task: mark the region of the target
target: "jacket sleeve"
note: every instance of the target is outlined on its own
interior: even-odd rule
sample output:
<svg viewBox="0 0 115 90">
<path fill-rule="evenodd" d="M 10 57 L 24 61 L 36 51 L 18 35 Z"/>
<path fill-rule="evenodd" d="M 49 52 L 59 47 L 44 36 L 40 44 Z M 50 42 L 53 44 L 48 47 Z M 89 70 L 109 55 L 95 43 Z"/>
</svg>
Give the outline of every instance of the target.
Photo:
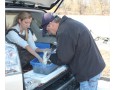
<svg viewBox="0 0 115 90">
<path fill-rule="evenodd" d="M 59 34 L 57 38 L 58 45 L 57 46 L 57 56 L 59 61 L 64 64 L 68 64 L 71 63 L 72 60 L 74 56 L 75 50 L 75 44 L 74 40 L 76 39 L 72 39 L 72 38 L 68 32 L 64 32 L 64 33 Z"/>
<path fill-rule="evenodd" d="M 53 53 L 50 57 L 51 62 L 55 64 L 60 66 L 61 65 L 65 65 L 61 62 L 60 61 L 58 57 L 56 52 L 54 55 Z"/>
</svg>

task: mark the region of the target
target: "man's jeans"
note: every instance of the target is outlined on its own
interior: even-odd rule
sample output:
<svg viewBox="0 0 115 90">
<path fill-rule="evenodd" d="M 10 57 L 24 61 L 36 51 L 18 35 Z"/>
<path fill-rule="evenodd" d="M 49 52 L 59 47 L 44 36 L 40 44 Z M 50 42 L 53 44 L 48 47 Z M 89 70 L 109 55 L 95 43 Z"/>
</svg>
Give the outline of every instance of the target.
<svg viewBox="0 0 115 90">
<path fill-rule="evenodd" d="M 97 90 L 98 82 L 98 81 L 100 78 L 101 74 L 99 74 L 95 76 L 87 81 L 80 82 L 80 90 Z"/>
</svg>

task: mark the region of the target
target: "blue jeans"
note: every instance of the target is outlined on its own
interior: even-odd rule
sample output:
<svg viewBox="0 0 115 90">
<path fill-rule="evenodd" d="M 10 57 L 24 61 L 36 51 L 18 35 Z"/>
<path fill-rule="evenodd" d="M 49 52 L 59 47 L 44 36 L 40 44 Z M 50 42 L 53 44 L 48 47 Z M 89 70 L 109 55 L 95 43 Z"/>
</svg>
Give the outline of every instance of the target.
<svg viewBox="0 0 115 90">
<path fill-rule="evenodd" d="M 97 90 L 98 82 L 98 81 L 100 78 L 101 74 L 99 74 L 95 76 L 87 81 L 80 82 L 80 90 Z"/>
</svg>

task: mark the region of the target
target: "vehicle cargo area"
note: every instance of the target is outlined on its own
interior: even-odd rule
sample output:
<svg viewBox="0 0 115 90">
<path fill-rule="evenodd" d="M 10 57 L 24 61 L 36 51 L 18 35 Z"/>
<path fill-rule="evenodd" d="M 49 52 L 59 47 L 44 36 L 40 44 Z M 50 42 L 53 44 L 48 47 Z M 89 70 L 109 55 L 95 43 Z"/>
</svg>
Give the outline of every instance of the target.
<svg viewBox="0 0 115 90">
<path fill-rule="evenodd" d="M 28 90 L 34 90 L 32 89 L 37 90 L 77 90 L 77 89 L 79 86 L 78 82 L 75 81 L 75 79 L 70 72 L 69 72 L 67 67 L 65 66 L 61 66 L 59 67 L 54 71 L 47 75 L 36 73 L 32 71 L 34 70 L 31 70 L 27 72 L 24 73 L 24 79 L 25 89 Z"/>
<path fill-rule="evenodd" d="M 42 68 L 39 66 L 41 65 L 40 63 L 38 67 L 37 65 L 35 68 L 34 64 L 32 67 L 31 63 L 33 60 L 30 61 L 30 66 L 29 66 L 24 70 L 23 71 L 24 82 L 25 86 L 24 84 L 26 90 L 34 90 L 32 89 L 37 90 L 76 90 L 74 89 L 79 87 L 79 85 L 75 80 L 75 79 L 69 71 L 67 66 L 65 65 L 60 66 L 56 66 L 56 68 L 55 69 L 51 69 L 54 68 L 53 63 L 49 64 L 50 65 L 46 64 L 44 67 L 44 64 Z M 36 45 L 41 48 L 45 48 L 44 47 L 44 46 L 45 45 L 41 43 L 37 43 Z M 47 43 L 46 46 L 45 47 L 49 47 L 47 45 L 48 45 Z M 38 62 L 34 62 L 35 64 Z M 41 46 L 42 44 L 42 47 Z"/>
</svg>

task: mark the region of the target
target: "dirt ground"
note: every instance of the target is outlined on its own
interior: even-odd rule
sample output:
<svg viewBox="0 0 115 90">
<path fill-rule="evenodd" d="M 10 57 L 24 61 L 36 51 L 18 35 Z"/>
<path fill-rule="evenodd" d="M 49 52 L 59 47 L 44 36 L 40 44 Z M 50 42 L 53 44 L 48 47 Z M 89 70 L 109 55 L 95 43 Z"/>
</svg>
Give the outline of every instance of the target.
<svg viewBox="0 0 115 90">
<path fill-rule="evenodd" d="M 97 43 L 97 44 L 101 53 L 106 65 L 105 69 L 103 70 L 102 75 L 104 77 L 110 78 L 110 49 L 109 51 L 110 47 L 108 43 L 105 43 L 107 44 L 100 42 Z"/>
<path fill-rule="evenodd" d="M 109 51 L 104 50 L 100 50 L 103 58 L 104 58 L 104 60 L 106 64 L 106 66 L 102 74 L 102 76 L 106 77 L 110 77 L 110 58 Z"/>
</svg>

